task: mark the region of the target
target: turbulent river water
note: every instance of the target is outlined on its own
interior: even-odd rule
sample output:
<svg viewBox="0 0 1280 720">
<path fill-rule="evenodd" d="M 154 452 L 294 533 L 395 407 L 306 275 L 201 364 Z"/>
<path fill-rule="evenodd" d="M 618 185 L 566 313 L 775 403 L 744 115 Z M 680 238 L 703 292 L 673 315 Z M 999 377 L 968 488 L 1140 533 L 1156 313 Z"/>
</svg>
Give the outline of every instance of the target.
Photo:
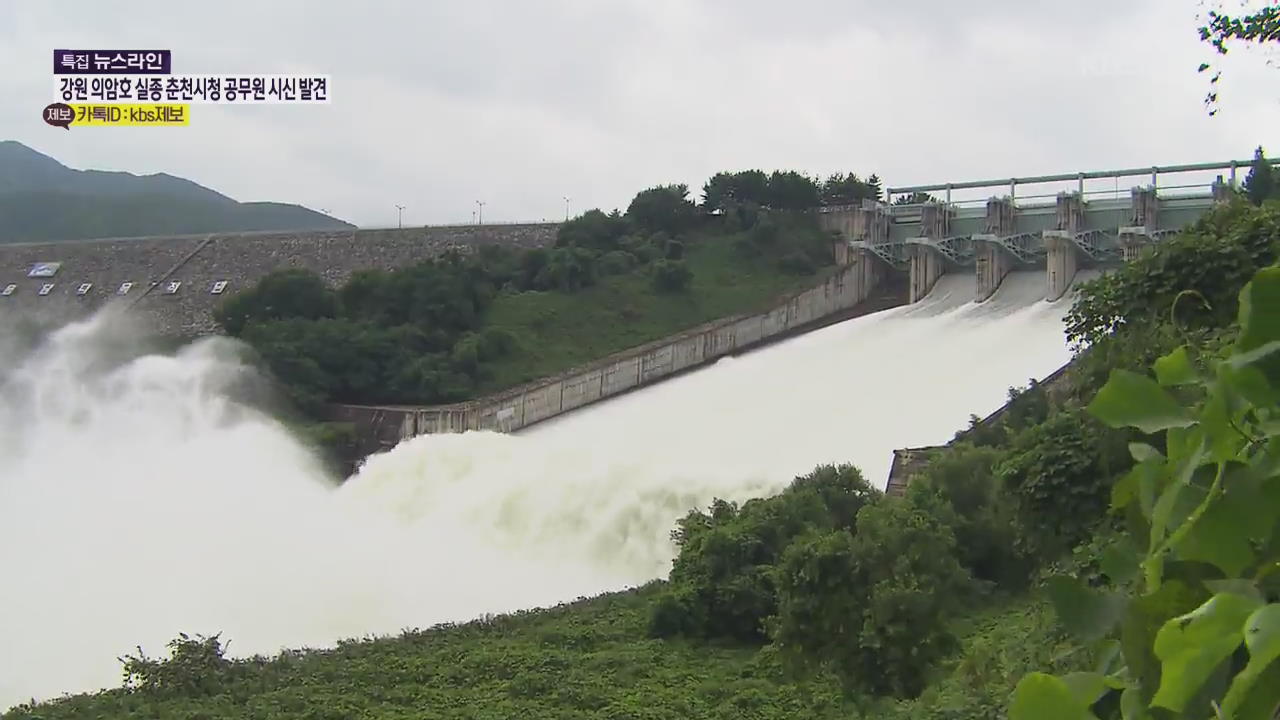
<svg viewBox="0 0 1280 720">
<path fill-rule="evenodd" d="M 984 415 L 1002 404 L 1008 387 L 1047 375 L 1069 359 L 1061 324 L 1069 302 L 1043 302 L 1044 272 L 1013 273 L 990 301 L 974 304 L 972 276 L 945 276 L 921 303 L 843 322 L 510 435 L 487 433 L 419 437 L 374 458 L 340 487 L 281 425 L 240 399 L 263 392 L 233 341 L 210 338 L 171 354 L 141 352 L 126 319 L 108 313 L 35 337 L 0 316 L 0 705 L 119 685 L 119 657 L 140 645 L 153 656 L 178 632 L 222 634 L 234 655 L 331 645 L 337 640 L 540 606 L 640 584 L 665 575 L 674 553 L 668 534 L 678 516 L 717 497 L 736 500 L 771 494 L 820 463 L 852 462 L 883 488 L 893 448 L 946 442 L 973 414 Z"/>
</svg>

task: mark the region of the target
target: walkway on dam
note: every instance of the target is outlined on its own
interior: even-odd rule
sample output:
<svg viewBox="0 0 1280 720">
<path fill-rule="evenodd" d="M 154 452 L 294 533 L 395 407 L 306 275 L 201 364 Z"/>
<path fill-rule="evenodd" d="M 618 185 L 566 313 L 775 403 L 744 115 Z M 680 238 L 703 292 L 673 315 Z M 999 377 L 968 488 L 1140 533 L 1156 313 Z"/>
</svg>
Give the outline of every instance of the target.
<svg viewBox="0 0 1280 720">
<path fill-rule="evenodd" d="M 864 280 L 869 289 L 891 273 L 907 275 L 910 303 L 925 297 L 943 273 L 970 272 L 977 274 L 976 302 L 989 298 L 1010 271 L 1043 268 L 1046 273 L 1046 300 L 1061 297 L 1080 269 L 1117 263 L 1135 256 L 1142 248 L 1192 224 L 1216 204 L 1231 199 L 1240 183 L 1242 169 L 1250 166 L 1249 160 L 1123 169 L 888 188 L 886 202 L 867 201 L 857 206 L 824 207 L 820 210 L 822 226 L 837 235 L 837 260 L 842 264 L 865 264 Z M 1134 177 L 1149 178 L 1151 183 L 1127 188 L 1127 197 L 1120 194 L 1121 181 L 1130 182 Z"/>
</svg>

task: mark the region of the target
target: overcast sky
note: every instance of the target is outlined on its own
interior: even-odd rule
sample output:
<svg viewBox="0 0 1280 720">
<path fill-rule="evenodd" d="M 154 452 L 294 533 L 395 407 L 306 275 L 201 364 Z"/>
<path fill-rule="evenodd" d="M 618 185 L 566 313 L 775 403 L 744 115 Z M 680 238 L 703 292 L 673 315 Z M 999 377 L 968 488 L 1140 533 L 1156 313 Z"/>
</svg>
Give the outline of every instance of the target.
<svg viewBox="0 0 1280 720">
<path fill-rule="evenodd" d="M 241 200 L 295 201 L 366 226 L 395 225 L 396 204 L 406 205 L 405 224 L 469 222 L 477 199 L 485 201 L 485 221 L 562 219 L 568 195 L 575 213 L 590 207 L 624 208 L 638 188 L 683 181 L 696 191 L 718 169 L 780 168 L 824 175 L 837 171 L 878 174 L 891 186 L 1249 157 L 1259 143 L 1280 151 L 1280 72 L 1259 52 L 1231 54 L 1219 117 L 1209 118 L 1202 104 L 1208 80 L 1195 69 L 1211 55 L 1195 34 L 1201 0 L 915 0 L 514 0 L 418 1 L 220 0 L 206 3 L 1 0 L 0 5 L 0 139 L 16 139 L 75 167 L 178 174 Z M 174 73 L 314 73 L 332 76 L 329 106 L 194 106 L 190 127 L 55 129 L 42 123 L 40 110 L 53 99 L 50 52 L 55 48 L 171 48 Z"/>
</svg>

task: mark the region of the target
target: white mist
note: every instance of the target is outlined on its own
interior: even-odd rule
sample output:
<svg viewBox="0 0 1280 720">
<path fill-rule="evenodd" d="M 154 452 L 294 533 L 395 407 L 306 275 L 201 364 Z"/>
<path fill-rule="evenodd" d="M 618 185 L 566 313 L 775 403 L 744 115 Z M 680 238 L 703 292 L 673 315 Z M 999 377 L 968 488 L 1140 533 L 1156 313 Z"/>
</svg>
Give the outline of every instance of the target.
<svg viewBox="0 0 1280 720">
<path fill-rule="evenodd" d="M 129 355 L 132 334 L 120 318 L 106 315 L 62 328 L 33 349 L 0 334 L 0 702 L 0 706 L 120 684 L 119 656 L 139 645 L 155 656 L 177 632 L 222 633 L 233 655 L 332 645 L 336 640 L 538 606 L 635 585 L 665 575 L 674 551 L 668 536 L 678 516 L 717 497 L 740 500 L 772 493 L 819 463 L 853 462 L 883 488 L 893 448 L 946 442 L 974 414 L 983 415 L 1002 404 L 1008 387 L 1050 373 L 1069 359 L 1060 323 L 1068 302 L 1043 303 L 1043 272 L 1014 273 L 991 301 L 973 305 L 973 277 L 946 275 L 925 302 L 832 326 L 508 436 L 488 433 L 418 437 L 372 459 L 337 490 L 306 451 L 273 420 L 234 401 L 231 391 L 247 372 L 232 341 L 203 340 L 174 357 Z"/>
</svg>

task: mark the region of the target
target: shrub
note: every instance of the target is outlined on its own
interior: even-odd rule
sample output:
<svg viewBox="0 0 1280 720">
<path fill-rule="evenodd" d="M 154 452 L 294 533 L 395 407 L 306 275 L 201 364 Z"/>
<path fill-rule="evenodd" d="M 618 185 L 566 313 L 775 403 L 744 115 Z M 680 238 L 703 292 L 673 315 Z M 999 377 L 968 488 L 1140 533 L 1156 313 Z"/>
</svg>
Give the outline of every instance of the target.
<svg viewBox="0 0 1280 720">
<path fill-rule="evenodd" d="M 692 273 L 683 261 L 664 260 L 657 260 L 653 265 L 651 282 L 653 287 L 657 292 L 668 293 L 680 292 L 688 289 L 692 279 Z"/>
<path fill-rule="evenodd" d="M 1019 530 L 1016 547 L 1027 556 L 1048 560 L 1087 538 L 1106 511 L 1111 479 L 1127 470 L 1130 464 L 1126 449 L 1127 436 L 1107 429 L 1077 410 L 1064 410 L 1018 434 L 996 470 L 1001 490 L 1010 494 L 1017 501 Z"/>
<path fill-rule="evenodd" d="M 318 276 L 306 270 L 291 269 L 271 273 L 264 277 L 255 285 L 222 301 L 214 311 L 215 320 L 231 335 L 239 337 L 249 323 L 292 318 L 314 319 L 336 317 L 338 310 L 337 296 L 325 286 Z"/>
<path fill-rule="evenodd" d="M 956 537 L 956 553 L 959 563 L 976 578 L 1011 589 L 1024 586 L 1033 564 L 1015 545 L 1015 500 L 1003 492 L 995 470 L 1003 457 L 1001 450 L 962 443 L 939 453 L 908 486 L 907 495 L 917 506 L 929 509 Z"/>
<path fill-rule="evenodd" d="M 853 466 L 821 466 L 805 476 L 797 477 L 788 488 L 775 497 L 749 501 L 740 508 L 731 502 L 715 501 L 707 512 L 693 511 L 680 521 L 672 535 L 680 549 L 670 576 L 670 598 L 662 601 L 651 616 L 650 631 L 659 636 L 678 634 L 706 638 L 723 638 L 760 643 L 766 639 L 765 620 L 776 610 L 776 596 L 771 568 L 793 539 L 811 530 L 851 529 L 860 509 L 879 495 Z"/>
<path fill-rule="evenodd" d="M 601 275 L 622 275 L 632 270 L 638 263 L 636 256 L 624 250 L 616 250 L 605 254 L 598 261 L 597 268 Z"/>
<path fill-rule="evenodd" d="M 839 531 L 808 535 L 788 548 L 777 569 L 778 610 L 772 630 L 776 645 L 792 666 L 833 670 L 847 690 L 914 698 L 923 690 L 928 671 L 956 645 L 946 626 L 949 614 L 959 607 L 958 598 L 967 578 L 955 558 L 955 536 L 935 517 L 909 500 L 884 497 L 860 509 L 853 534 Z"/>
</svg>

